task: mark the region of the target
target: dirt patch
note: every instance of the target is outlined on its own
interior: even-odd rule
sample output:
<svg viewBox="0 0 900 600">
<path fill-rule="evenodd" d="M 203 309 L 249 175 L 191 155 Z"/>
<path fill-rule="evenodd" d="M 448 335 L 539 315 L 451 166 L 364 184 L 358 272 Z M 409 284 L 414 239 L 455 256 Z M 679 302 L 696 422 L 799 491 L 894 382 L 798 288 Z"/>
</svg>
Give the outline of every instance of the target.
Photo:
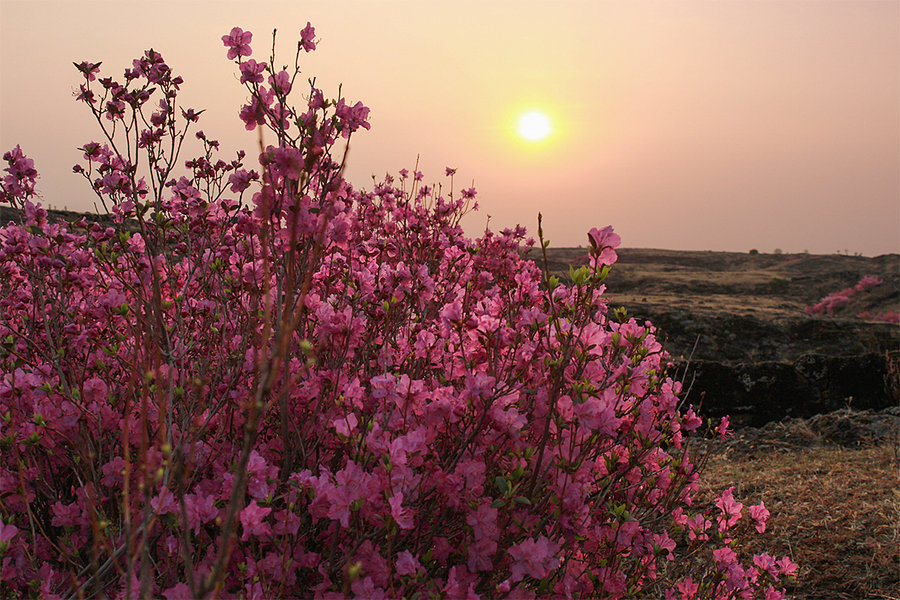
<svg viewBox="0 0 900 600">
<path fill-rule="evenodd" d="M 900 490 L 898 486 L 900 409 L 896 407 L 882 411 L 839 411 L 806 419 L 790 419 L 760 428 L 743 428 L 723 444 L 700 441 L 701 449 L 710 449 L 701 484 L 700 506 L 711 505 L 720 490 L 735 484 L 735 496 L 747 506 L 764 501 L 771 514 L 766 533 L 738 539 L 746 558 L 763 551 L 789 556 L 800 565 L 798 581 L 791 595 L 800 600 L 900 599 Z"/>
</svg>

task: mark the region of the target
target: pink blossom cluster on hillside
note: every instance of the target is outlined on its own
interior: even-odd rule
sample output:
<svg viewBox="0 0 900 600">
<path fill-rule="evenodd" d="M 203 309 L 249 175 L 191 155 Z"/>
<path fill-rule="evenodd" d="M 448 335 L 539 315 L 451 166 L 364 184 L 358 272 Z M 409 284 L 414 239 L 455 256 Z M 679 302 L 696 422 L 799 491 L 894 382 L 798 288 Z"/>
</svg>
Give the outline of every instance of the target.
<svg viewBox="0 0 900 600">
<path fill-rule="evenodd" d="M 851 297 L 864 292 L 883 283 L 883 280 L 875 276 L 865 276 L 854 286 L 833 293 L 821 299 L 817 304 L 806 307 L 803 312 L 813 314 L 834 315 L 848 305 Z M 892 322 L 900 322 L 900 314 L 895 312 L 873 313 L 866 311 L 858 315 L 859 318 Z"/>
</svg>

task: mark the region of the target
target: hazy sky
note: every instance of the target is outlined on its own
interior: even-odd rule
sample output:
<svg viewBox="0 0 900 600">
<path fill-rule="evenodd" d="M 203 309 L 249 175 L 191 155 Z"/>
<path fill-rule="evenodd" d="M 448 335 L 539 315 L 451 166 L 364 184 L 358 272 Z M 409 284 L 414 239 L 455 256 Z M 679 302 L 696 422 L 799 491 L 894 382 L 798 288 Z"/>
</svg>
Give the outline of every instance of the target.
<svg viewBox="0 0 900 600">
<path fill-rule="evenodd" d="M 482 230 L 488 214 L 494 230 L 520 222 L 535 233 L 537 213 L 543 211 L 545 232 L 555 246 L 586 244 L 586 230 L 612 223 L 627 246 L 701 250 L 855 252 L 870 255 L 900 251 L 900 4 L 897 0 L 662 2 L 534 1 L 309 1 L 273 2 L 185 1 L 172 2 L 0 0 L 0 152 L 19 144 L 36 161 L 45 204 L 79 210 L 91 209 L 93 198 L 84 181 L 70 171 L 81 155 L 76 148 L 100 136 L 89 112 L 72 97 L 81 79 L 71 62 L 103 60 L 102 73 L 118 78 L 144 50 L 152 46 L 185 81 L 181 98 L 187 106 L 207 109 L 199 126 L 231 155 L 237 148 L 255 149 L 255 136 L 246 133 L 236 114 L 246 96 L 220 38 L 235 25 L 253 32 L 254 57 L 268 59 L 272 29 L 278 27 L 280 64 L 291 64 L 299 30 L 311 20 L 320 41 L 317 51 L 303 57 L 304 73 L 333 95 L 341 82 L 345 97 L 370 106 L 372 130 L 354 137 L 348 176 L 357 187 L 371 187 L 371 176 L 413 167 L 418 156 L 427 182 L 443 181 L 445 166 L 457 168 L 456 185 L 475 182 L 482 210 L 465 223 L 471 235 Z M 540 142 L 526 142 L 515 134 L 515 119 L 526 109 L 543 110 L 553 122 L 554 134 Z"/>
</svg>

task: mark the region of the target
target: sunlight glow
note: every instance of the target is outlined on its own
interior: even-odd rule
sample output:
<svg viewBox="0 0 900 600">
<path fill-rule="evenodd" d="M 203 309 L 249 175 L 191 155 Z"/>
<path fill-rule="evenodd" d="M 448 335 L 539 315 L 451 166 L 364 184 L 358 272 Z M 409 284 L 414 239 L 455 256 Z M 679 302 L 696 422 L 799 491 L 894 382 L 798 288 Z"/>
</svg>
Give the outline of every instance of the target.
<svg viewBox="0 0 900 600">
<path fill-rule="evenodd" d="M 517 128 L 519 135 L 529 141 L 537 141 L 543 139 L 549 135 L 552 130 L 549 118 L 543 113 L 536 111 L 531 111 L 524 114 L 519 118 Z"/>
</svg>

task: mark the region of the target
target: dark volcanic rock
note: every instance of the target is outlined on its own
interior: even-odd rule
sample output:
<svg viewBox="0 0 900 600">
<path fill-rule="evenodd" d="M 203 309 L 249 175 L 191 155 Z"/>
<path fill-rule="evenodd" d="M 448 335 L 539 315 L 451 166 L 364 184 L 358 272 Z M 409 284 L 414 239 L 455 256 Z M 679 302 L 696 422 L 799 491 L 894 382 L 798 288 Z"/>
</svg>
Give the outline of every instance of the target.
<svg viewBox="0 0 900 600">
<path fill-rule="evenodd" d="M 900 353 L 869 353 L 860 355 L 838 356 L 804 355 L 793 363 L 775 362 L 759 362 L 730 364 L 704 360 L 675 364 L 689 393 L 686 400 L 702 406 L 702 412 L 710 417 L 729 415 L 736 426 L 759 426 L 788 417 L 805 418 L 849 407 L 859 410 L 880 410 L 897 404 L 899 400 L 890 375 L 896 376 Z"/>
<path fill-rule="evenodd" d="M 900 328 L 897 324 L 848 318 L 821 317 L 806 315 L 800 309 L 794 316 L 712 311 L 671 310 L 638 302 L 615 302 L 614 305 L 624 305 L 638 321 L 650 320 L 658 329 L 669 353 L 676 358 L 680 357 L 731 363 L 771 361 L 793 361 L 806 354 L 845 355 L 887 351 L 900 347 Z"/>
</svg>

